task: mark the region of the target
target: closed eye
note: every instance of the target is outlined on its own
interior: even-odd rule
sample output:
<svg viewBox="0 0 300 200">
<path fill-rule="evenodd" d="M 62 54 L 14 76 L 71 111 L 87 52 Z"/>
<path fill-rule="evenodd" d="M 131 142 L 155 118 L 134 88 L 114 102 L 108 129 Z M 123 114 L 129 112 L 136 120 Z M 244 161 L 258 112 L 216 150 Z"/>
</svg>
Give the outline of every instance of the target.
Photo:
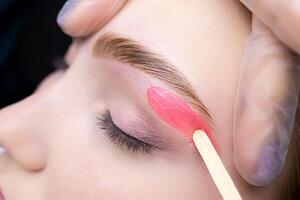
<svg viewBox="0 0 300 200">
<path fill-rule="evenodd" d="M 112 119 L 109 111 L 105 112 L 107 113 L 101 115 L 97 117 L 97 123 L 102 130 L 104 130 L 110 139 L 112 143 L 129 152 L 131 152 L 136 153 L 134 152 L 150 153 L 152 148 L 154 148 L 154 146 L 144 142 L 131 136 L 123 131 L 118 127 L 115 125 Z"/>
</svg>

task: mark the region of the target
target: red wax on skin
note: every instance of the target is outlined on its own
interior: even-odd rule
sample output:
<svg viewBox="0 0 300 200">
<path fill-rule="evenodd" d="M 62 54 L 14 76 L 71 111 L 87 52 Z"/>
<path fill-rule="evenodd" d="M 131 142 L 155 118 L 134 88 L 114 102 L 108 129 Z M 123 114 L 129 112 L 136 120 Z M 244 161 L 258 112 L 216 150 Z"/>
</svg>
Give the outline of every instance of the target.
<svg viewBox="0 0 300 200">
<path fill-rule="evenodd" d="M 193 133 L 197 130 L 203 130 L 207 134 L 211 141 L 216 148 L 216 143 L 212 133 L 208 125 L 204 120 L 204 119 L 191 109 L 189 105 L 178 97 L 173 93 L 157 86 L 152 86 L 147 91 L 147 97 L 149 105 L 151 106 L 155 113 L 159 115 L 162 120 L 164 120 L 168 124 L 173 127 L 177 130 L 187 138 L 192 141 Z"/>
</svg>

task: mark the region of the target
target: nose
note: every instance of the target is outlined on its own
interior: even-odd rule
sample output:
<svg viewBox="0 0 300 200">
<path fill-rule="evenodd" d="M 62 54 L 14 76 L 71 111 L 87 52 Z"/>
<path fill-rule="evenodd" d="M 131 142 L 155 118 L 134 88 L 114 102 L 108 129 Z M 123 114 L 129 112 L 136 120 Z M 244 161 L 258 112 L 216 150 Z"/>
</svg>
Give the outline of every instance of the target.
<svg viewBox="0 0 300 200">
<path fill-rule="evenodd" d="M 33 96 L 28 98 L 19 103 L 13 105 L 0 110 L 0 143 L 6 150 L 10 157 L 11 156 L 13 161 L 22 168 L 29 171 L 40 171 L 44 169 L 46 165 L 46 150 L 42 140 L 41 133 L 42 132 L 39 126 L 40 124 L 39 119 L 40 119 L 39 115 L 40 111 Z"/>
</svg>

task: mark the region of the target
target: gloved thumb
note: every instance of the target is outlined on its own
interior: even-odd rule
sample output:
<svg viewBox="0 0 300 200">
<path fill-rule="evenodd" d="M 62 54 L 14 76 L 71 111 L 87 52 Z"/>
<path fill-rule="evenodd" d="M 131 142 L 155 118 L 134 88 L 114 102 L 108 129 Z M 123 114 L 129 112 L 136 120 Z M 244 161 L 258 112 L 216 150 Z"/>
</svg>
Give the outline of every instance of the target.
<svg viewBox="0 0 300 200">
<path fill-rule="evenodd" d="M 252 33 L 247 43 L 247 46 L 242 59 L 235 107 L 234 124 L 234 158 L 235 164 L 239 172 L 244 179 L 253 185 L 262 186 L 270 183 L 281 173 L 286 156 L 292 133 L 295 114 L 298 103 L 299 85 L 299 73 L 296 64 L 296 56 L 282 43 L 273 35 L 272 31 L 256 18 L 253 18 Z"/>
<path fill-rule="evenodd" d="M 57 18 L 57 22 L 64 32 L 71 36 L 76 37 L 83 37 L 92 34 L 103 27 L 110 19 L 114 17 L 126 2 L 126 0 L 68 0 L 63 7 L 60 12 Z"/>
</svg>

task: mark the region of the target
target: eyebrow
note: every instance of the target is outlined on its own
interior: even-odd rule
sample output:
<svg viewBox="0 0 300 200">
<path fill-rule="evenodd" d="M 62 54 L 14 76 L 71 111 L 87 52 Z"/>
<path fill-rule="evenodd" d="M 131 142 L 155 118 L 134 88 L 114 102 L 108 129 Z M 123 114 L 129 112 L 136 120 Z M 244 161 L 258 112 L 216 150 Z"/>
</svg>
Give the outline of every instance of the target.
<svg viewBox="0 0 300 200">
<path fill-rule="evenodd" d="M 197 111 L 200 116 L 204 118 L 207 122 L 210 128 L 213 128 L 213 120 L 207 108 L 201 100 L 196 93 L 194 89 L 185 76 L 173 65 L 164 58 L 164 57 L 157 54 L 133 40 L 119 36 L 113 33 L 105 33 L 97 39 L 93 49 L 93 55 L 97 57 L 117 60 L 143 72 L 165 83 L 179 94 L 183 99 L 189 103 L 191 107 Z"/>
</svg>

